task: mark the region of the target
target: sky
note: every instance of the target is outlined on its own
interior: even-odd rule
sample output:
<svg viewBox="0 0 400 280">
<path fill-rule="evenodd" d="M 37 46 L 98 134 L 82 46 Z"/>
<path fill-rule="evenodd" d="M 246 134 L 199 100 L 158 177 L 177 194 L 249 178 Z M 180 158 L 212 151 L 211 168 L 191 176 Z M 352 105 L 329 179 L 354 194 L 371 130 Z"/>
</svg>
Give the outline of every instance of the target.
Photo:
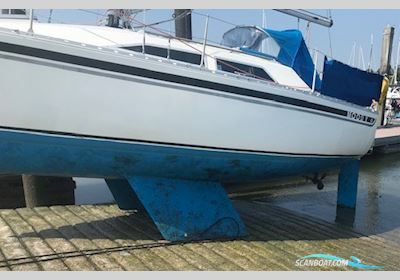
<svg viewBox="0 0 400 280">
<path fill-rule="evenodd" d="M 333 20 L 333 26 L 328 28 L 311 23 L 308 45 L 330 56 L 332 48 L 332 57 L 347 64 L 354 62 L 349 60 L 355 45 L 356 53 L 354 66 L 362 68 L 361 52 L 363 55 L 365 67 L 369 61 L 371 45 L 371 35 L 373 36 L 372 59 L 372 70 L 379 67 L 383 30 L 388 25 L 395 26 L 395 31 L 391 65 L 395 65 L 397 58 L 397 51 L 400 35 L 400 10 L 393 9 L 389 10 L 381 9 L 336 9 L 332 10 L 308 10 L 327 17 L 329 11 Z M 205 23 L 205 15 L 210 15 L 208 37 L 211 41 L 220 42 L 224 32 L 236 25 L 262 25 L 262 18 L 263 10 L 247 9 L 249 10 L 215 9 L 211 10 L 195 9 L 192 15 L 192 21 L 193 37 L 203 38 Z M 67 10 L 57 9 L 52 11 L 52 22 L 91 24 L 96 24 L 106 10 Z M 273 10 L 265 10 L 267 28 L 279 30 L 298 29 L 298 19 Z M 147 24 L 171 18 L 173 12 L 171 8 L 161 10 L 147 10 L 145 14 L 141 13 L 135 18 L 140 21 L 144 21 L 144 17 Z M 49 10 L 34 10 L 39 21 L 47 21 L 49 17 Z M 156 26 L 165 30 L 174 31 L 174 23 L 172 21 Z M 307 22 L 300 20 L 299 28 L 306 38 Z M 230 24 L 215 20 L 213 17 L 229 22 Z"/>
</svg>

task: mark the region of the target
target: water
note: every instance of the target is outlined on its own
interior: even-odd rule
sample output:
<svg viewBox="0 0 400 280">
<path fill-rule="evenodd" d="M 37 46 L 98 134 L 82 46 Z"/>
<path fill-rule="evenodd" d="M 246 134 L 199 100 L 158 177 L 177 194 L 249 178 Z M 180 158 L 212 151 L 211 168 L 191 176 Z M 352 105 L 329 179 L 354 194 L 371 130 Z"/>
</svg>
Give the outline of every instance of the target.
<svg viewBox="0 0 400 280">
<path fill-rule="evenodd" d="M 109 203 L 114 202 L 112 195 L 103 179 L 76 178 L 74 178 L 76 183 L 75 198 L 75 205 L 90 204 L 96 204 Z"/>
<path fill-rule="evenodd" d="M 400 229 L 400 153 L 388 155 L 379 155 L 369 156 L 362 159 L 361 163 L 356 210 L 353 227 L 356 230 L 365 234 L 378 234 Z M 287 188 L 279 190 L 260 200 L 289 209 L 324 219 L 330 222 L 334 222 L 336 217 L 337 177 L 328 178 L 324 190 L 318 191 L 314 185 L 303 186 L 296 188 Z"/>
</svg>

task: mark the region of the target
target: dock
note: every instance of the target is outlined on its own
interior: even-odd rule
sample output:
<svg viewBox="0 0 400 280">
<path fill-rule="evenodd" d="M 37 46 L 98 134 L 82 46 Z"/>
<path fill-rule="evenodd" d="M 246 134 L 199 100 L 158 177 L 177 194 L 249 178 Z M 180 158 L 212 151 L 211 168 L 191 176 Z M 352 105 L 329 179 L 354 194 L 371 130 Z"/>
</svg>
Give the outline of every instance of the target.
<svg viewBox="0 0 400 280">
<path fill-rule="evenodd" d="M 249 236 L 236 240 L 221 240 L 177 243 L 165 241 L 146 214 L 135 211 L 122 211 L 114 204 L 106 205 L 59 206 L 0 210 L 0 270 L 110 270 L 114 271 L 125 270 L 235 270 L 359 270 L 351 267 L 306 267 L 296 266 L 296 260 L 306 255 L 319 253 L 336 255 L 346 259 L 356 255 L 364 263 L 381 266 L 383 270 L 400 270 L 400 231 L 366 236 L 340 224 L 332 223 L 263 202 L 247 200 L 235 200 L 234 205 L 241 215 L 249 231 Z"/>
<path fill-rule="evenodd" d="M 381 127 L 376 130 L 375 140 L 374 145 L 374 151 L 383 153 L 387 153 L 396 152 L 400 151 L 400 126 L 394 126 L 392 127 Z"/>
</svg>

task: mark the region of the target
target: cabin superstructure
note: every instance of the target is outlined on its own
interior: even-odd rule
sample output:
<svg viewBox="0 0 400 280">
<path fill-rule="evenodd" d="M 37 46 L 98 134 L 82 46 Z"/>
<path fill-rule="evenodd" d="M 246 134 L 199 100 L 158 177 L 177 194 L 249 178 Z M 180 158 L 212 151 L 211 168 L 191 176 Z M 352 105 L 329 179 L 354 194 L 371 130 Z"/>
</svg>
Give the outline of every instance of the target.
<svg viewBox="0 0 400 280">
<path fill-rule="evenodd" d="M 0 9 L 0 19 L 29 19 L 28 12 L 30 10 L 22 9 Z"/>
<path fill-rule="evenodd" d="M 180 62 L 187 63 L 193 66 L 200 66 L 203 45 L 200 43 L 177 38 L 172 38 L 152 33 L 140 31 L 134 32 L 128 29 L 121 29 L 104 26 L 72 25 L 51 23 L 51 24 L 46 23 L 34 22 L 34 34 L 47 36 L 101 47 L 120 48 L 161 58 Z M 205 67 L 210 70 L 215 71 L 222 71 L 227 73 L 236 74 L 266 81 L 268 81 L 302 90 L 309 90 L 310 88 L 296 73 L 293 69 L 280 63 L 273 58 L 260 57 L 248 54 L 237 48 L 232 48 L 207 44 L 205 51 Z M 21 31 L 27 31 L 29 28 L 29 20 L 3 19 L 0 22 L 0 27 L 4 28 L 17 29 Z M 143 48 L 143 37 L 145 36 L 144 51 Z"/>
</svg>

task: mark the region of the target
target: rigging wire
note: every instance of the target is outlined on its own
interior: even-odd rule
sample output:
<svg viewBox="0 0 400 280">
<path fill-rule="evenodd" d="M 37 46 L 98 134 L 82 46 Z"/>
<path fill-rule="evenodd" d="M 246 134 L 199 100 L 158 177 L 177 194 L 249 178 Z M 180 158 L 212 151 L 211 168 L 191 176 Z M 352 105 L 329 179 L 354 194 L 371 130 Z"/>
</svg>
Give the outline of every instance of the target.
<svg viewBox="0 0 400 280">
<path fill-rule="evenodd" d="M 278 84 L 274 81 L 272 81 L 265 78 L 249 72 L 241 69 L 231 64 L 221 60 L 218 62 L 234 70 L 239 73 L 241 73 L 248 77 L 253 78 L 259 79 L 271 84 Z M 197 52 L 202 53 L 202 50 L 198 49 L 195 47 L 189 44 L 184 40 L 175 36 L 171 35 L 168 33 L 164 32 L 153 26 L 149 26 L 150 28 L 159 32 L 166 37 L 175 39 L 179 41 Z M 214 56 L 204 53 L 205 56 L 212 58 L 216 60 L 218 59 Z M 308 87 L 303 87 L 291 86 L 294 88 L 304 89 L 308 89 Z M 141 22 L 135 19 L 131 20 L 139 24 L 143 24 Z"/>
<path fill-rule="evenodd" d="M 40 10 L 36 10 L 35 13 L 35 17 L 39 18 L 37 19 L 42 19 L 41 21 L 45 22 L 48 21 L 49 16 L 47 15 L 41 14 L 41 11 Z M 67 23 L 59 20 L 55 20 L 52 15 L 51 22 L 54 23 L 58 23 L 65 24 Z"/>
<path fill-rule="evenodd" d="M 171 27 L 173 21 L 181 17 L 185 16 L 189 14 L 198 15 L 203 17 L 207 17 L 207 15 L 203 13 L 191 10 L 185 13 L 181 14 L 177 17 L 173 17 L 169 19 L 160 21 L 153 23 L 149 24 L 145 24 L 135 19 L 137 26 L 130 25 L 133 29 L 137 28 L 152 27 L 152 29 L 162 35 L 177 39 L 182 41 L 182 38 L 178 38 L 172 35 L 171 36 L 172 32 Z M 237 26 L 237 24 L 219 18 L 214 16 L 209 16 L 210 19 L 221 22 L 227 24 L 231 26 Z M 169 27 L 170 30 L 165 29 L 160 27 L 154 28 L 156 26 L 167 22 L 171 23 Z M 81 11 L 90 13 L 102 16 L 106 14 L 101 14 L 91 10 L 79 9 Z M 133 22 L 136 16 L 139 12 L 144 10 L 140 10 L 129 17 L 130 21 Z M 322 54 L 332 58 L 332 50 L 329 56 L 322 52 L 316 49 L 309 47 L 309 49 L 314 50 Z M 219 44 L 219 43 L 208 39 L 207 41 L 214 42 L 212 43 Z M 331 17 L 331 11 L 328 9 L 329 17 Z M 204 38 L 197 37 L 192 37 L 200 40 Z M 196 51 L 200 51 L 197 48 Z M 193 46 L 188 45 L 191 47 Z"/>
<path fill-rule="evenodd" d="M 172 34 L 173 34 L 172 29 L 172 24 L 171 22 L 168 29 L 159 27 L 157 27 L 157 29 L 162 31 L 165 33 L 158 32 L 160 31 L 154 32 L 157 30 L 153 30 L 153 32 L 147 32 L 149 33 L 158 35 L 163 36 L 165 36 L 164 33 L 167 34 L 171 35 L 170 38 L 174 37 L 175 38 Z M 199 43 L 205 38 L 194 36 L 192 36 L 192 41 Z M 207 42 L 210 42 L 215 44 L 217 45 L 221 44 L 219 42 L 209 39 L 207 39 Z M 147 26 L 149 26 L 148 24 Z"/>
<path fill-rule="evenodd" d="M 105 14 L 106 13 L 101 14 L 103 13 L 99 13 L 92 10 L 82 9 L 77 9 L 80 11 L 95 15 L 100 16 L 104 16 Z"/>
<path fill-rule="evenodd" d="M 143 28 L 151 26 L 154 26 L 169 22 L 176 21 L 174 20 L 179 19 L 188 15 L 192 12 L 190 11 L 183 13 L 179 15 L 176 17 L 174 16 L 170 19 L 164 20 L 150 24 L 145 24 L 136 26 L 132 26 L 132 28 Z"/>
<path fill-rule="evenodd" d="M 360 69 L 365 70 L 365 62 L 364 58 L 363 49 L 361 45 L 359 47 L 359 62 L 358 64 Z M 362 65 L 362 69 L 361 67 Z"/>
<path fill-rule="evenodd" d="M 167 33 L 163 32 L 152 26 L 148 26 L 152 29 L 154 29 L 159 32 L 168 37 L 175 39 L 179 41 L 185 45 L 200 53 L 203 51 L 189 44 L 184 40 L 175 36 L 173 36 Z M 219 61 L 223 64 L 241 73 L 248 75 L 250 74 L 253 77 L 270 82 L 272 82 L 264 78 L 253 74 L 243 70 L 228 63 L 221 61 Z M 203 54 L 214 59 L 216 59 L 215 57 L 210 55 L 206 53 Z M 138 23 L 142 23 L 137 20 L 134 19 L 132 20 L 137 22 Z"/>
<path fill-rule="evenodd" d="M 351 50 L 348 62 L 348 65 L 352 65 L 351 62 L 352 64 L 352 60 L 354 60 L 354 58 L 356 54 L 355 55 L 356 49 L 356 42 L 354 42 Z"/>
<path fill-rule="evenodd" d="M 369 71 L 374 72 L 372 71 L 373 65 L 372 67 L 373 51 L 373 33 L 371 33 L 370 49 L 369 55 L 368 70 Z"/>
<path fill-rule="evenodd" d="M 306 37 L 305 42 L 306 40 L 306 45 L 308 46 L 310 45 L 311 35 L 311 22 L 307 22 L 306 31 Z"/>
<path fill-rule="evenodd" d="M 81 26 L 81 30 L 85 30 L 84 31 L 94 35 L 100 38 L 110 42 L 116 45 L 118 45 L 118 43 L 106 37 L 96 33 L 92 31 L 87 29 L 88 28 L 82 27 Z"/>
<path fill-rule="evenodd" d="M 53 11 L 53 9 L 50 9 L 49 14 L 48 21 L 46 22 L 51 23 Z"/>
<path fill-rule="evenodd" d="M 163 32 L 152 26 L 148 26 L 152 29 L 154 29 L 158 31 L 164 35 L 171 38 L 175 39 L 179 41 L 185 45 L 200 53 L 202 53 L 202 50 L 198 49 L 195 47 L 189 44 L 184 40 L 175 36 L 173 36 L 167 33 Z M 219 61 L 223 64 L 241 73 L 248 75 L 250 74 L 251 76 L 259 79 L 264 80 L 268 82 L 272 82 L 271 81 L 264 78 L 248 72 L 241 69 L 223 61 Z M 216 59 L 215 57 L 210 55 L 206 53 L 203 54 L 214 59 Z M 137 22 L 138 23 L 142 23 L 134 19 L 132 20 Z"/>
<path fill-rule="evenodd" d="M 328 32 L 329 44 L 330 53 L 330 57 L 333 57 L 332 41 L 331 38 L 331 28 L 328 28 Z M 327 16 L 330 18 L 328 19 L 332 19 L 331 11 L 329 8 L 327 11 Z"/>
<path fill-rule="evenodd" d="M 132 29 L 140 27 L 144 28 L 148 27 L 153 30 L 166 37 L 175 39 L 197 52 L 202 53 L 202 51 L 193 46 L 189 44 L 183 39 L 172 35 L 166 30 L 155 26 L 165 23 L 173 21 L 181 16 L 185 16 L 190 13 L 206 17 L 208 16 L 206 15 L 192 10 L 188 12 L 180 15 L 180 16 L 166 20 L 146 25 L 145 23 L 141 22 L 134 17 L 138 14 L 136 13 L 128 17 Z M 248 77 L 257 79 L 262 80 L 268 83 L 276 84 L 276 82 L 269 80 L 265 78 L 246 71 L 239 68 L 231 64 L 224 61 L 218 61 L 222 64 L 225 65 L 234 70 L 239 74 L 241 73 Z M 102 14 L 91 10 L 81 9 L 77 10 L 95 15 L 104 17 L 106 13 Z M 237 24 L 232 23 L 213 16 L 208 17 L 212 19 L 233 26 L 237 26 Z M 206 53 L 205 52 L 204 56 L 210 57 L 216 60 L 217 58 Z M 299 87 L 293 86 L 291 87 L 302 89 L 306 89 L 309 87 Z M 138 26 L 133 27 L 132 22 L 138 24 Z M 210 40 L 207 40 L 211 42 L 216 43 Z"/>
<path fill-rule="evenodd" d="M 237 24 L 221 19 L 213 16 L 209 16 L 209 18 L 223 23 L 233 26 L 237 26 Z M 192 14 L 201 15 L 199 16 L 207 17 L 207 15 L 199 12 L 193 11 L 192 10 Z"/>
<path fill-rule="evenodd" d="M 169 22 L 169 30 L 159 27 L 156 28 L 158 29 L 152 29 L 159 32 L 158 33 L 165 35 L 165 33 L 159 31 L 164 31 L 168 33 L 168 34 L 172 34 L 172 23 L 173 21 L 189 14 L 193 12 L 194 11 L 188 11 L 188 12 L 181 14 L 177 17 L 164 20 L 149 24 L 146 24 L 136 20 L 137 25 L 135 26 L 131 25 L 132 30 L 143 28 L 155 26 L 165 23 Z M 101 16 L 105 16 L 106 14 L 107 13 L 101 14 L 90 10 L 80 9 L 79 8 L 80 11 L 89 13 Z M 134 21 L 133 20 L 139 12 L 137 12 L 128 17 L 130 21 Z M 209 41 L 217 44 L 219 43 L 211 40 L 207 40 Z M 192 38 L 199 39 L 203 39 L 199 37 L 194 37 Z M 145 10 L 140 10 L 143 11 Z"/>
</svg>

